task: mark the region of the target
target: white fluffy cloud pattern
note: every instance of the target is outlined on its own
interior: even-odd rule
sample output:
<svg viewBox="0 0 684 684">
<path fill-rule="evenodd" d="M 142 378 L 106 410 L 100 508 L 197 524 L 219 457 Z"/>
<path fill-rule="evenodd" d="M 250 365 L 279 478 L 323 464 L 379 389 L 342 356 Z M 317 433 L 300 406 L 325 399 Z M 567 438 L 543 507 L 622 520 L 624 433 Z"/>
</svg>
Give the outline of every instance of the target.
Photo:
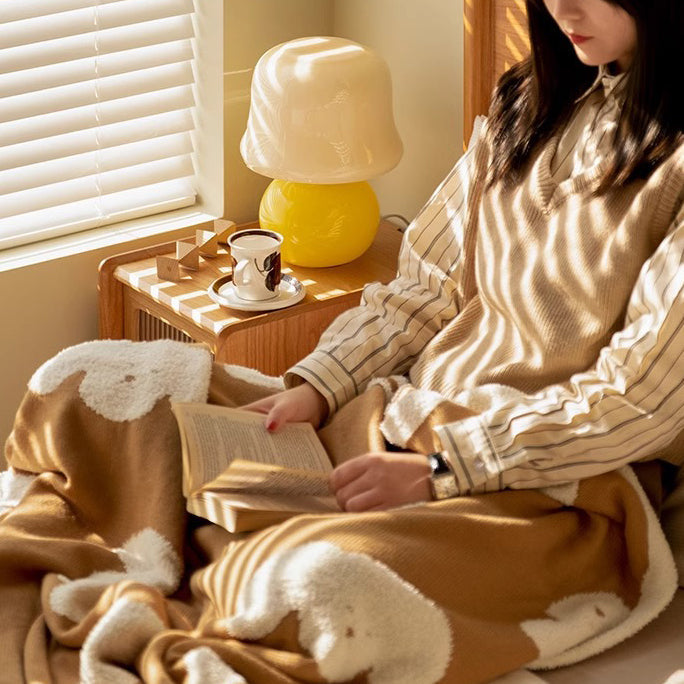
<svg viewBox="0 0 684 684">
<path fill-rule="evenodd" d="M 167 340 L 148 342 L 135 342 L 127 340 L 102 340 L 83 343 L 67 348 L 41 366 L 29 380 L 29 389 L 38 394 L 46 394 L 54 390 L 69 376 L 80 371 L 86 372 L 79 389 L 80 396 L 89 408 L 111 421 L 122 422 L 137 419 L 149 412 L 161 397 L 169 396 L 172 401 L 183 402 L 205 401 L 211 370 L 212 359 L 209 350 L 203 347 Z"/>
<path fill-rule="evenodd" d="M 228 631 L 238 638 L 257 639 L 270 633 L 283 618 L 293 611 L 298 613 L 300 643 L 314 658 L 322 675 L 331 682 L 343 682 L 367 670 L 371 684 L 432 684 L 440 680 L 447 668 L 451 654 L 450 623 L 442 610 L 387 566 L 363 554 L 347 552 L 328 542 L 312 542 L 272 556 L 257 571 L 239 597 L 236 615 L 226 620 Z"/>
</svg>

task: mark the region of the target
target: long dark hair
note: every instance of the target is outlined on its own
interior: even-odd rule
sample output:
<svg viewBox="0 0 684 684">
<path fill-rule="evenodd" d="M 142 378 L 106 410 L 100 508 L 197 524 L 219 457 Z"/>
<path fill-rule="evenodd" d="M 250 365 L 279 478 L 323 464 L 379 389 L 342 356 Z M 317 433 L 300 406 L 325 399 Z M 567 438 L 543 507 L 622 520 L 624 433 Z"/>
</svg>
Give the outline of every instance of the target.
<svg viewBox="0 0 684 684">
<path fill-rule="evenodd" d="M 682 139 L 683 131 L 681 51 L 684 0 L 607 0 L 613 4 L 619 5 L 636 20 L 637 45 L 625 84 L 625 101 L 618 124 L 612 161 L 598 190 L 604 190 L 614 183 L 622 183 L 648 176 L 673 150 Z M 526 0 L 531 54 L 502 76 L 495 91 L 490 112 L 490 129 L 495 162 L 490 169 L 489 182 L 518 181 L 534 149 L 546 141 L 570 118 L 576 99 L 592 84 L 598 69 L 581 64 L 569 42 L 545 7 L 543 0 Z"/>
</svg>

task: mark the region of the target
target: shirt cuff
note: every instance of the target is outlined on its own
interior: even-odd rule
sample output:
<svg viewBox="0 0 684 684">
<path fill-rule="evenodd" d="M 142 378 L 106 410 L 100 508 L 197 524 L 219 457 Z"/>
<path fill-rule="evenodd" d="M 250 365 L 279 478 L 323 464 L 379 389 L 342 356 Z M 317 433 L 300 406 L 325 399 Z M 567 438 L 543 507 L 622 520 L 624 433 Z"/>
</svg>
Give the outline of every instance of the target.
<svg viewBox="0 0 684 684">
<path fill-rule="evenodd" d="M 479 416 L 473 416 L 454 423 L 435 427 L 434 430 L 441 442 L 443 448 L 450 460 L 461 494 L 468 494 L 500 489 L 500 476 L 503 469 L 501 460 L 494 450 L 485 425 Z"/>
<path fill-rule="evenodd" d="M 356 382 L 351 374 L 347 370 L 333 355 L 324 351 L 315 350 L 284 373 L 284 381 L 287 388 L 301 384 L 302 379 L 312 385 L 327 401 L 330 415 L 335 412 L 359 393 Z"/>
</svg>

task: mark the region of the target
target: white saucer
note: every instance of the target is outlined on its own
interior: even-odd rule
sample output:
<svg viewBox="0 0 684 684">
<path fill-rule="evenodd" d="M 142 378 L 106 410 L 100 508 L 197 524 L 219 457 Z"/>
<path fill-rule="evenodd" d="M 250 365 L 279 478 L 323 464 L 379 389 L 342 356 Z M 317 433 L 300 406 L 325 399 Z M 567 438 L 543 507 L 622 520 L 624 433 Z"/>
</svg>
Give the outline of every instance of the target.
<svg viewBox="0 0 684 684">
<path fill-rule="evenodd" d="M 302 300 L 306 293 L 304 286 L 294 276 L 282 274 L 277 296 L 267 300 L 250 301 L 240 298 L 232 281 L 232 275 L 223 276 L 215 280 L 208 289 L 208 293 L 213 300 L 223 306 L 233 309 L 248 311 L 259 311 L 274 310 L 289 307 Z"/>
</svg>

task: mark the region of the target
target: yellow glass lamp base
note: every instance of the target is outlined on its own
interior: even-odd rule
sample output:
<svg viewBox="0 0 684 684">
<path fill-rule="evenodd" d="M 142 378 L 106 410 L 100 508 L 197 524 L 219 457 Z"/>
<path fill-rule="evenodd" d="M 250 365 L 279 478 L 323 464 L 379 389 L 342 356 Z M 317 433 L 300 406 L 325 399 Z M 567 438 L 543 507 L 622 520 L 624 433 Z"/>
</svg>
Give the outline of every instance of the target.
<svg viewBox="0 0 684 684">
<path fill-rule="evenodd" d="M 373 189 L 367 182 L 361 182 L 324 185 L 292 182 L 275 179 L 270 184 L 262 197 L 259 213 L 259 221 L 262 228 L 276 231 L 283 235 L 282 257 L 285 262 L 306 267 L 323 267 L 339 265 L 352 261 L 365 252 L 374 240 L 379 224 L 379 205 Z"/>
</svg>

